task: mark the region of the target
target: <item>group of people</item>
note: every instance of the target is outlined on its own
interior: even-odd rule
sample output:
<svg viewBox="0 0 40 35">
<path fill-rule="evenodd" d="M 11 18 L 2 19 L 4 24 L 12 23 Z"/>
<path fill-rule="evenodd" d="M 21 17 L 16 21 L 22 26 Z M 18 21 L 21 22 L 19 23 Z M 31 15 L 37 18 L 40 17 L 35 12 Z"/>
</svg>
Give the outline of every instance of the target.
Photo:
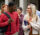
<svg viewBox="0 0 40 35">
<path fill-rule="evenodd" d="M 40 33 L 39 34 L 40 30 L 40 18 L 36 13 L 37 8 L 36 7 L 34 4 L 28 4 L 26 11 L 26 14 L 24 15 L 22 14 L 22 10 L 23 11 L 21 7 L 18 7 L 16 10 L 16 4 L 13 2 L 9 2 L 9 4 L 8 5 L 2 4 L 1 8 L 0 17 L 0 35 L 39 35 Z"/>
</svg>

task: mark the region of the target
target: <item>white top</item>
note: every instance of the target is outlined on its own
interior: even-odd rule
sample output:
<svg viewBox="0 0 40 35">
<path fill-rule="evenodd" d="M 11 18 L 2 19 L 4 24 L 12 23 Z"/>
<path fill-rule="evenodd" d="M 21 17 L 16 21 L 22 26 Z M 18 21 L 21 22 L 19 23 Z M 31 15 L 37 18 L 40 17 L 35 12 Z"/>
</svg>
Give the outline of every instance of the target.
<svg viewBox="0 0 40 35">
<path fill-rule="evenodd" d="M 26 20 L 30 17 L 26 14 L 24 17 L 22 27 L 24 31 L 24 35 L 29 35 L 30 31 L 31 30 L 27 31 L 29 28 L 28 27 L 24 25 L 24 20 Z"/>
<path fill-rule="evenodd" d="M 38 15 L 38 19 L 37 23 L 35 19 L 36 18 L 32 19 L 32 23 L 31 21 L 30 24 L 32 27 L 32 34 L 38 34 L 38 32 L 40 29 L 40 19 Z M 22 26 L 24 31 L 27 31 L 28 27 L 24 25 L 24 21 L 23 22 Z M 24 17 L 24 20 L 27 20 L 28 20 L 29 16 L 29 15 L 26 14 Z"/>
<path fill-rule="evenodd" d="M 40 29 L 40 19 L 38 15 L 38 19 L 37 23 L 35 19 L 32 20 L 32 22 L 30 22 L 30 26 L 31 25 L 33 29 L 32 30 L 32 34 L 38 34 L 38 32 Z"/>
<path fill-rule="evenodd" d="M 28 28 L 28 27 L 24 25 L 24 20 L 26 20 L 30 17 L 26 14 L 24 17 L 22 26 L 23 30 L 27 30 Z"/>
</svg>

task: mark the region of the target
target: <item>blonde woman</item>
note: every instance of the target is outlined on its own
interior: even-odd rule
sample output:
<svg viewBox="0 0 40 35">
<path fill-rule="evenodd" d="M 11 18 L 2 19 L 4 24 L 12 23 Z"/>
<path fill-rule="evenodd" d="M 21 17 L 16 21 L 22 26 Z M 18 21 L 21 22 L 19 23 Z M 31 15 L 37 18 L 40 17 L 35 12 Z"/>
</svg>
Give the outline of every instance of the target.
<svg viewBox="0 0 40 35">
<path fill-rule="evenodd" d="M 22 26 L 24 31 L 24 35 L 29 35 L 31 26 L 30 25 L 29 20 L 32 20 L 30 19 L 32 16 L 32 10 L 30 5 L 28 5 L 27 8 L 27 13 L 24 17 L 23 23 Z"/>
<path fill-rule="evenodd" d="M 25 17 L 24 15 L 24 20 L 22 26 L 24 31 L 24 35 L 31 35 L 29 34 L 31 30 L 30 28 L 32 27 L 32 35 L 38 35 L 38 32 L 40 28 L 39 25 L 40 27 L 40 20 L 38 19 L 40 19 L 37 15 L 36 17 L 36 8 L 34 4 L 29 4 L 27 7 L 27 13 Z"/>
<path fill-rule="evenodd" d="M 29 22 L 32 27 L 32 35 L 39 35 L 40 27 L 40 20 L 39 16 L 36 15 L 36 6 L 34 4 L 30 4 L 32 8 L 32 12 L 33 16 L 32 14 L 32 20 L 29 21 Z"/>
</svg>

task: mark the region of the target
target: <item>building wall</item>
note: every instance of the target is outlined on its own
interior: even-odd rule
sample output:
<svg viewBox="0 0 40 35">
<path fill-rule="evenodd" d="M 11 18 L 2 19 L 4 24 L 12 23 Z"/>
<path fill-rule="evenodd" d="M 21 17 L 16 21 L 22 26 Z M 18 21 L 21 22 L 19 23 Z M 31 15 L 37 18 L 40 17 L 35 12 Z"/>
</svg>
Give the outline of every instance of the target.
<svg viewBox="0 0 40 35">
<path fill-rule="evenodd" d="M 27 4 L 27 0 L 20 0 L 19 2 L 19 4 L 20 2 L 19 7 L 22 7 L 23 11 L 23 14 L 27 13 L 26 12 Z"/>
<path fill-rule="evenodd" d="M 9 5 L 7 4 L 13 0 L 5 0 L 5 4 Z"/>
<path fill-rule="evenodd" d="M 31 2 L 32 3 L 36 4 L 36 5 L 38 9 L 38 0 L 15 0 L 15 4 L 16 2 L 17 6 L 22 7 L 24 15 L 26 12 L 27 4 Z M 5 3 L 8 4 L 8 2 L 13 1 L 11 0 L 5 0 Z"/>
</svg>

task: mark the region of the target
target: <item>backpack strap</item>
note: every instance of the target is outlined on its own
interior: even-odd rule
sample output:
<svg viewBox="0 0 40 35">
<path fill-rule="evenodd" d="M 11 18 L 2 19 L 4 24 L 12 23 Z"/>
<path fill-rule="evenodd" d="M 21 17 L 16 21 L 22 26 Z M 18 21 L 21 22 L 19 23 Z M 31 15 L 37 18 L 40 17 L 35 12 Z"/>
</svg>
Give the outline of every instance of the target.
<svg viewBox="0 0 40 35">
<path fill-rule="evenodd" d="M 11 19 L 10 14 L 9 16 L 6 12 L 2 12 L 10 19 Z M 10 33 L 11 31 L 11 22 L 10 24 Z"/>
<path fill-rule="evenodd" d="M 6 12 L 2 12 L 10 19 L 11 18 L 10 15 L 9 16 Z"/>
</svg>

